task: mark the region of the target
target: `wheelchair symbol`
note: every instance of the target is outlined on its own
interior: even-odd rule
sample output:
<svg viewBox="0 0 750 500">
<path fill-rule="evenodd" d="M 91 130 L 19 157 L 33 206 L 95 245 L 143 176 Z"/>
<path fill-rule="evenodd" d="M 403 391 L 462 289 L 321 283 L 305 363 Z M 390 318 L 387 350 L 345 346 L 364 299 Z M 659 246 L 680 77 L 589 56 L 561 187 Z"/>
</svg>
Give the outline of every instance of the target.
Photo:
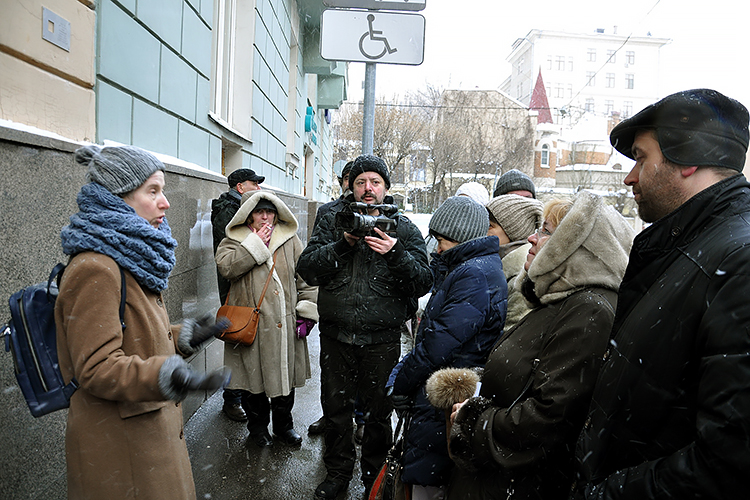
<svg viewBox="0 0 750 500">
<path fill-rule="evenodd" d="M 375 17 L 372 13 L 367 16 L 369 28 L 361 37 L 359 41 L 359 49 L 362 54 L 369 59 L 375 60 L 380 58 L 386 54 L 392 54 L 398 50 L 395 48 L 391 48 L 386 37 L 376 35 L 382 35 L 382 30 L 373 30 L 373 24 Z M 378 54 L 377 50 L 371 42 L 383 42 L 382 50 Z M 365 43 L 365 39 L 369 39 L 366 45 Z M 365 45 L 370 51 L 366 50 Z M 372 53 L 377 53 L 376 56 Z"/>
</svg>

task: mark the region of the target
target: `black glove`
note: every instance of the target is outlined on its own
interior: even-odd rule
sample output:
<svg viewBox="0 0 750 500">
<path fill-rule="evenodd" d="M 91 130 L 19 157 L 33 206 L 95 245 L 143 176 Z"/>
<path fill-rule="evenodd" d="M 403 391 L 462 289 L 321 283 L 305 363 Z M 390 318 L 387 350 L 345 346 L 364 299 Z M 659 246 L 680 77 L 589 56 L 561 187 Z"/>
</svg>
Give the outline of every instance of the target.
<svg viewBox="0 0 750 500">
<path fill-rule="evenodd" d="M 212 316 L 206 315 L 194 321 L 191 335 L 189 343 L 192 349 L 200 345 L 205 341 L 215 336 L 215 334 L 222 332 L 231 326 L 231 322 L 226 317 L 220 317 L 214 324 Z"/>
<path fill-rule="evenodd" d="M 410 396 L 406 395 L 392 395 L 390 396 L 393 407 L 399 417 L 413 408 L 414 403 L 414 399 Z"/>
<path fill-rule="evenodd" d="M 174 389 L 179 393 L 183 393 L 189 391 L 213 391 L 225 387 L 229 382 L 232 373 L 226 368 L 221 368 L 207 373 L 194 371 L 188 368 L 179 367 L 175 369 L 171 375 L 171 379 Z"/>
</svg>

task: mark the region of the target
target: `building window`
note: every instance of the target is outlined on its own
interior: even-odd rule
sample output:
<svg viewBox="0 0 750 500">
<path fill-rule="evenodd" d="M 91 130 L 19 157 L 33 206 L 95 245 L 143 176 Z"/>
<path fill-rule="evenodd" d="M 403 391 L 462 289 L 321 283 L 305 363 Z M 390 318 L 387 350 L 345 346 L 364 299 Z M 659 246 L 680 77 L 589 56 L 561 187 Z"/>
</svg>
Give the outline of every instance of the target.
<svg viewBox="0 0 750 500">
<path fill-rule="evenodd" d="M 627 51 L 626 54 L 626 64 L 629 65 L 633 65 L 635 62 L 635 52 L 633 51 Z"/>
<path fill-rule="evenodd" d="M 632 74 L 627 74 L 625 75 L 626 81 L 626 88 L 629 89 L 634 89 L 634 75 Z"/>
<path fill-rule="evenodd" d="M 520 99 L 523 95 L 523 84 L 521 83 L 519 83 L 517 87 L 517 98 Z"/>
<path fill-rule="evenodd" d="M 252 101 L 248 96 L 252 96 L 252 83 L 253 51 L 242 50 L 242 47 L 252 46 L 254 39 L 254 24 L 255 0 L 217 0 L 214 4 L 215 23 L 213 65 L 214 70 L 211 86 L 212 99 L 210 117 L 220 125 L 249 140 L 251 132 L 251 121 L 246 118 L 252 115 Z M 238 30 L 236 26 L 250 26 L 250 29 Z"/>
<path fill-rule="evenodd" d="M 607 50 L 607 62 L 610 63 L 615 63 L 616 61 L 616 51 L 614 50 Z"/>
<path fill-rule="evenodd" d="M 555 97 L 560 98 L 564 98 L 564 88 L 562 84 L 556 84 L 555 87 Z"/>
<path fill-rule="evenodd" d="M 596 73 L 592 71 L 588 71 L 590 72 L 586 72 L 586 85 L 589 86 L 594 87 L 595 85 L 595 81 Z"/>
<path fill-rule="evenodd" d="M 606 88 L 614 88 L 615 86 L 615 74 L 613 73 L 607 73 L 606 76 Z"/>
<path fill-rule="evenodd" d="M 572 72 L 574 68 L 573 62 L 573 58 L 574 57 L 570 56 L 568 58 L 568 71 Z"/>
<path fill-rule="evenodd" d="M 605 112 L 607 116 L 610 116 L 614 110 L 614 101 L 612 100 L 605 100 Z"/>
<path fill-rule="evenodd" d="M 553 68 L 553 59 L 551 55 L 547 57 L 547 68 L 548 70 L 552 70 Z"/>
<path fill-rule="evenodd" d="M 572 99 L 573 93 L 573 85 L 571 84 L 567 84 L 566 88 L 567 92 L 567 97 L 568 99 Z"/>
<path fill-rule="evenodd" d="M 631 116 L 632 114 L 633 109 L 633 105 L 632 101 L 625 101 L 623 104 L 623 118 L 627 118 Z"/>
<path fill-rule="evenodd" d="M 585 111 L 588 112 L 592 113 L 595 111 L 595 107 L 594 100 L 593 98 L 586 98 L 585 103 Z"/>
<path fill-rule="evenodd" d="M 563 56 L 556 56 L 556 60 L 557 70 L 560 71 L 564 71 L 565 69 L 565 57 Z"/>
<path fill-rule="evenodd" d="M 549 164 L 550 148 L 548 144 L 543 144 L 541 150 L 541 166 L 544 168 L 549 168 L 550 162 Z"/>
<path fill-rule="evenodd" d="M 596 49 L 594 48 L 589 48 L 587 51 L 587 61 L 590 62 L 596 62 Z"/>
</svg>

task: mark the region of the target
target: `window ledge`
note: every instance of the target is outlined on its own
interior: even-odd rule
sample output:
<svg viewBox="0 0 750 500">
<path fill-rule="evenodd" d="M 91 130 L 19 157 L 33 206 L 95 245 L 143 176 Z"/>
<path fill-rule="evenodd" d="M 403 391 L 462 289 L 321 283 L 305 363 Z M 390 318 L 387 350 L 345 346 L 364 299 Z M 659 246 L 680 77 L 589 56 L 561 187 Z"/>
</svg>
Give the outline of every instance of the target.
<svg viewBox="0 0 750 500">
<path fill-rule="evenodd" d="M 213 121 L 223 129 L 240 138 L 252 144 L 252 139 L 246 135 L 236 130 L 228 123 L 220 117 L 212 112 L 208 113 L 209 118 Z"/>
</svg>

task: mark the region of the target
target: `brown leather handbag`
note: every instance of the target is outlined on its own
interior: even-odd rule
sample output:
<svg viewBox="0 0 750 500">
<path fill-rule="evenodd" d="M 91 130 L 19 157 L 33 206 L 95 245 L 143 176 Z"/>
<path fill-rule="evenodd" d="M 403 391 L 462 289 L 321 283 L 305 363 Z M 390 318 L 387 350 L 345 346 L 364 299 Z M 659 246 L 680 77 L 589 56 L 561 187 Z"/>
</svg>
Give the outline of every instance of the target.
<svg viewBox="0 0 750 500">
<path fill-rule="evenodd" d="M 256 337 L 259 322 L 260 308 L 267 289 L 272 277 L 276 261 L 276 253 L 274 253 L 273 260 L 273 264 L 266 281 L 261 295 L 255 307 L 238 306 L 228 305 L 229 292 L 224 305 L 220 307 L 216 315 L 217 319 L 221 317 L 226 317 L 231 322 L 231 326 L 226 330 L 215 335 L 218 339 L 232 344 L 246 346 L 252 345 Z"/>
</svg>

